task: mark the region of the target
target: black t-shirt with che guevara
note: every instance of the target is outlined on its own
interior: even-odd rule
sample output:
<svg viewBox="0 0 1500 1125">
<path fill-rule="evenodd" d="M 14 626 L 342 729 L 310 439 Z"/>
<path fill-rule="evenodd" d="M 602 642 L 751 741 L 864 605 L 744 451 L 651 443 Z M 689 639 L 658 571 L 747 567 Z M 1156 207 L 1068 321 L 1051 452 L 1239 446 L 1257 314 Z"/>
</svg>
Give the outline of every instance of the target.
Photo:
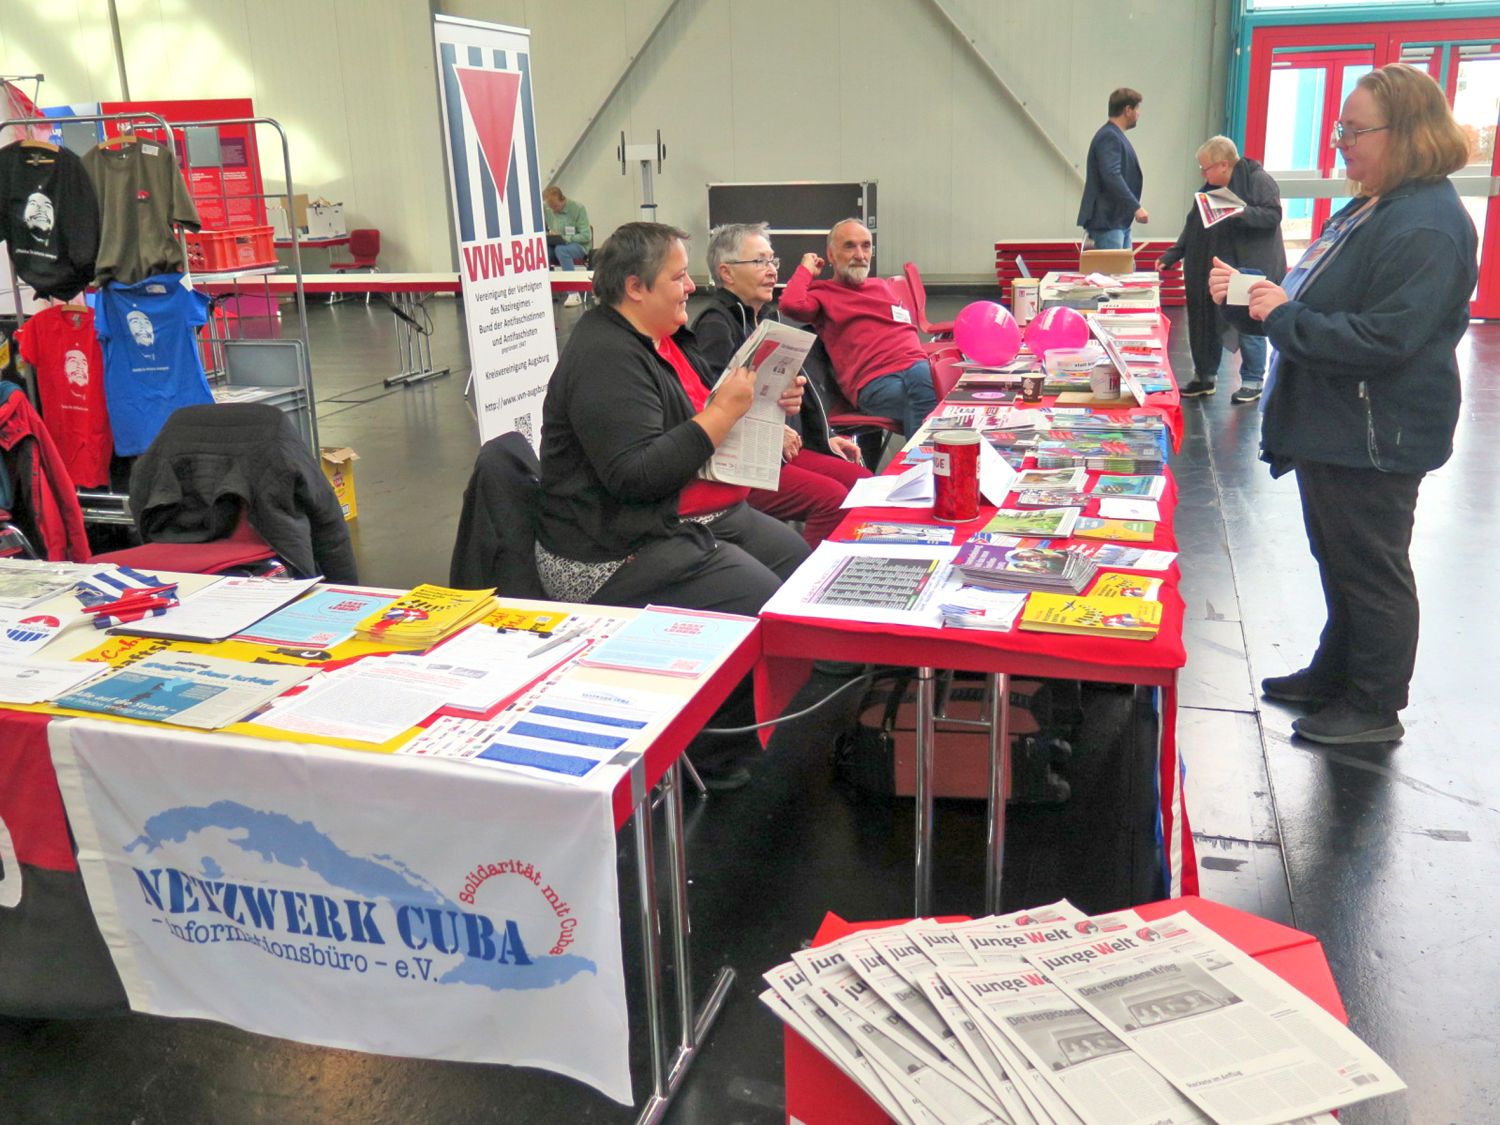
<svg viewBox="0 0 1500 1125">
<path fill-rule="evenodd" d="M 17 275 L 41 296 L 69 300 L 93 280 L 100 230 L 100 211 L 95 191 L 79 157 L 70 150 L 28 146 L 16 142 L 0 150 L 0 239 L 6 240 Z"/>
</svg>

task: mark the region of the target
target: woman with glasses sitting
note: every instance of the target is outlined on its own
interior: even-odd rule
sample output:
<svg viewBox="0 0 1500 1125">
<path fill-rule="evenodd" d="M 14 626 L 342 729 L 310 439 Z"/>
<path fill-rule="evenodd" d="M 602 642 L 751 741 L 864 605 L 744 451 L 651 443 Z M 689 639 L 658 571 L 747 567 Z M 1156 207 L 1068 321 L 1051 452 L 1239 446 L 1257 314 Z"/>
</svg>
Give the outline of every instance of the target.
<svg viewBox="0 0 1500 1125">
<path fill-rule="evenodd" d="M 870 474 L 860 466 L 858 446 L 850 439 L 831 434 L 824 407 L 812 387 L 805 386 L 800 410 L 789 416 L 783 439 L 783 464 L 777 491 L 751 490 L 749 506 L 778 519 L 803 521 L 803 537 L 810 547 L 822 542 L 842 520 L 841 504 L 855 481 Z M 717 376 L 762 319 L 778 319 L 773 299 L 779 263 L 766 236 L 767 223 L 722 225 L 710 232 L 706 263 L 715 285 L 709 304 L 692 324 L 700 353 Z"/>
<path fill-rule="evenodd" d="M 1328 223 L 1280 285 L 1262 279 L 1249 287 L 1248 316 L 1262 322 L 1276 353 L 1263 392 L 1262 456 L 1275 476 L 1295 471 L 1310 547 L 1320 571 L 1328 619 L 1308 667 L 1261 681 L 1264 695 L 1310 709 L 1292 725 L 1298 736 L 1324 744 L 1384 743 L 1404 735 L 1397 713 L 1406 706 L 1417 650 L 1419 606 L 1409 550 L 1418 490 L 1424 474 L 1444 464 L 1451 455 L 1461 399 L 1455 348 L 1469 327 L 1469 301 L 1477 280 L 1476 231 L 1449 177 L 1470 159 L 1470 139 L 1454 119 L 1442 91 L 1425 72 L 1394 63 L 1364 75 L 1345 101 L 1332 137 L 1358 193 Z M 1214 301 L 1225 303 L 1233 269 L 1217 259 L 1208 281 Z"/>
</svg>

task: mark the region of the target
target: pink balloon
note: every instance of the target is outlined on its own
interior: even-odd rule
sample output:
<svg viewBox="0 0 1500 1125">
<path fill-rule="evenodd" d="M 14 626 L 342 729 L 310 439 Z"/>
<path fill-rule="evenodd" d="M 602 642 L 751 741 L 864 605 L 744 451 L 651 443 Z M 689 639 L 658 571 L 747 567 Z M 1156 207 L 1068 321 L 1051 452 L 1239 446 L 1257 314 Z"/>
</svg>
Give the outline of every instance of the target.
<svg viewBox="0 0 1500 1125">
<path fill-rule="evenodd" d="M 963 353 L 973 362 L 990 366 L 1004 365 L 1014 359 L 1021 346 L 1021 330 L 1008 310 L 998 303 L 978 300 L 961 310 L 954 322 L 954 338 Z"/>
<path fill-rule="evenodd" d="M 1041 311 L 1026 327 L 1025 340 L 1032 353 L 1041 361 L 1049 351 L 1082 348 L 1089 341 L 1090 333 L 1084 316 L 1075 309 L 1057 306 Z"/>
</svg>

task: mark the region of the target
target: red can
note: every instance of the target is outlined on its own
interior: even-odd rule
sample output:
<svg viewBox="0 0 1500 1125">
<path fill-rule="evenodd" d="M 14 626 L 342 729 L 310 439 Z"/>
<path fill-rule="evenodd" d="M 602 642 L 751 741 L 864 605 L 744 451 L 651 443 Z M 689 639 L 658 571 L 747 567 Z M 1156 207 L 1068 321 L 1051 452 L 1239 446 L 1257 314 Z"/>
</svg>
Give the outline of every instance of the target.
<svg viewBox="0 0 1500 1125">
<path fill-rule="evenodd" d="M 933 516 L 937 521 L 959 523 L 977 519 L 979 511 L 978 466 L 980 433 L 970 430 L 938 431 L 934 436 L 934 495 Z"/>
</svg>

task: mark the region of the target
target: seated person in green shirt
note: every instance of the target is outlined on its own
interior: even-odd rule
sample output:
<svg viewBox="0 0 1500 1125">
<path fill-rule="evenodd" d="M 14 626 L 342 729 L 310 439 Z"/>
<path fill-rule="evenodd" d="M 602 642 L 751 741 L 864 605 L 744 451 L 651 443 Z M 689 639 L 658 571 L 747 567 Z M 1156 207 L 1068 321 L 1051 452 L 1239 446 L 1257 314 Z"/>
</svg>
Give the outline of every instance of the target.
<svg viewBox="0 0 1500 1125">
<path fill-rule="evenodd" d="M 555 184 L 544 189 L 543 200 L 547 208 L 545 216 L 550 261 L 566 270 L 572 270 L 586 258 L 592 247 L 592 232 L 586 208 L 576 201 L 568 200 Z M 581 304 L 579 293 L 570 293 L 564 301 L 565 308 Z"/>
<path fill-rule="evenodd" d="M 553 263 L 565 269 L 572 269 L 585 259 L 592 248 L 592 232 L 586 208 L 576 201 L 568 200 L 560 189 L 554 185 L 544 189 L 543 198 L 548 210 L 545 216 L 550 256 Z"/>
</svg>

